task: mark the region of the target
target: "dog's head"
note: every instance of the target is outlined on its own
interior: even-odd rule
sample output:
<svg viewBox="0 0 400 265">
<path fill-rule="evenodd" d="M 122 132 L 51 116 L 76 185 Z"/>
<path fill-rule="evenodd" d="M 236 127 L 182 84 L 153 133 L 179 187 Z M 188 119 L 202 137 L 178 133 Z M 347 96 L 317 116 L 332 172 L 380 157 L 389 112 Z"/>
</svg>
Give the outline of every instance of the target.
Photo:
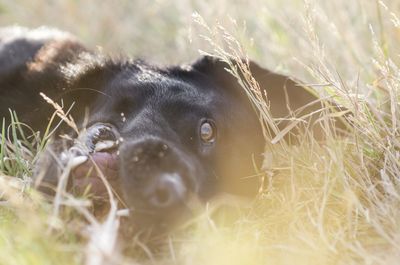
<svg viewBox="0 0 400 265">
<path fill-rule="evenodd" d="M 90 183 L 94 191 L 102 185 L 96 173 L 87 174 L 94 161 L 122 195 L 125 202 L 132 210 L 133 215 L 138 215 L 157 222 L 165 221 L 185 212 L 189 199 L 194 197 L 204 201 L 220 191 L 242 195 L 255 194 L 260 187 L 260 177 L 256 170 L 261 167 L 263 158 L 264 138 L 258 115 L 248 96 L 235 77 L 226 70 L 228 64 L 211 57 L 204 57 L 191 65 L 162 68 L 155 67 L 139 61 L 118 62 L 89 60 L 90 64 L 79 62 L 64 69 L 71 90 L 70 99 L 77 102 L 75 116 L 83 116 L 84 106 L 89 106 L 89 117 L 84 135 L 86 145 L 91 153 L 91 160 L 77 168 L 74 173 L 73 185 L 82 190 Z M 313 100 L 312 96 L 290 79 L 263 69 L 254 63 L 250 63 L 250 70 L 262 89 L 261 94 L 268 93 L 272 115 L 276 117 L 286 117 L 289 113 L 288 105 L 296 109 Z M 89 175 L 91 180 L 82 180 Z"/>
</svg>

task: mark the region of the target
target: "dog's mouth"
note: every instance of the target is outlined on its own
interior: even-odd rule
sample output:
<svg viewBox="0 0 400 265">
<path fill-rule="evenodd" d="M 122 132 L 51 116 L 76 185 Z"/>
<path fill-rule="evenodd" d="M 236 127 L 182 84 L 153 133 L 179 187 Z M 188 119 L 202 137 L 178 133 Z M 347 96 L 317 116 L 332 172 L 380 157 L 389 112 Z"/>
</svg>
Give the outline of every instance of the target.
<svg viewBox="0 0 400 265">
<path fill-rule="evenodd" d="M 86 161 L 75 168 L 72 172 L 72 178 L 71 182 L 73 190 L 78 194 L 89 193 L 98 198 L 107 198 L 107 192 L 106 185 L 104 179 L 114 186 L 117 182 L 118 176 L 119 162 L 118 147 L 120 140 L 119 135 L 115 128 L 111 125 L 98 123 L 90 127 L 78 137 L 78 141 L 81 145 L 81 149 L 87 157 Z"/>
</svg>

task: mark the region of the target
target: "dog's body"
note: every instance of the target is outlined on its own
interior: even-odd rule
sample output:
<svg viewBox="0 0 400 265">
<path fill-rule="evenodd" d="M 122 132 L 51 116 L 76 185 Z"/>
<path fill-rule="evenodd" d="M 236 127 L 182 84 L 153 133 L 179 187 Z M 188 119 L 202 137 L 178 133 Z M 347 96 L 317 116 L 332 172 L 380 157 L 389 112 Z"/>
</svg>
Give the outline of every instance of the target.
<svg viewBox="0 0 400 265">
<path fill-rule="evenodd" d="M 193 194 L 204 200 L 221 191 L 244 194 L 255 193 L 260 186 L 254 165 L 260 166 L 264 149 L 264 138 L 258 117 L 244 91 L 227 71 L 224 63 L 209 57 L 205 57 L 188 66 L 155 67 L 140 61 L 110 59 L 87 49 L 72 36 L 55 30 L 39 29 L 31 31 L 19 28 L 8 28 L 0 32 L 0 117 L 8 118 L 8 108 L 15 110 L 22 120 L 37 130 L 44 129 L 53 110 L 38 94 L 42 92 L 59 103 L 61 98 L 65 107 L 75 103 L 71 113 L 75 119 L 81 119 L 79 126 L 85 126 L 85 142 L 87 151 L 109 179 L 114 181 L 126 204 L 137 212 L 146 211 L 155 220 L 163 219 L 184 208 L 186 200 Z M 266 92 L 271 103 L 271 112 L 275 118 L 283 118 L 289 115 L 289 109 L 295 110 L 316 100 L 310 93 L 287 77 L 270 72 L 252 63 L 250 67 L 254 76 Z M 95 181 L 82 181 L 92 163 L 88 161 L 75 170 L 75 186 L 102 185 Z M 44 181 L 56 184 L 59 172 L 51 158 L 45 157 L 42 161 L 48 169 Z M 96 146 L 99 142 L 111 140 L 118 144 L 97 150 Z M 318 104 L 304 110 L 309 112 L 318 108 Z M 89 113 L 87 124 L 83 123 L 85 113 Z M 92 173 L 89 177 L 98 178 L 97 174 Z M 53 149 L 58 144 L 52 144 L 49 149 Z"/>
</svg>

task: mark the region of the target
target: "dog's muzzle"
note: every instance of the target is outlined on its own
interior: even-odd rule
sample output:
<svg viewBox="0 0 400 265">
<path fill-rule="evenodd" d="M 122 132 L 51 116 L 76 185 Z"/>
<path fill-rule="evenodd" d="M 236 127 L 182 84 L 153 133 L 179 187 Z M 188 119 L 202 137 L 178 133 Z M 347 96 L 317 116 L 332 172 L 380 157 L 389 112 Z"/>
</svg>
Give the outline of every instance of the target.
<svg viewBox="0 0 400 265">
<path fill-rule="evenodd" d="M 158 138 L 148 138 L 140 140 L 124 143 L 120 148 L 120 175 L 121 187 L 128 205 L 134 207 L 138 211 L 162 211 L 183 207 L 190 192 L 193 188 L 193 181 L 190 179 L 193 174 L 190 164 L 184 156 L 175 148 L 169 143 Z"/>
</svg>

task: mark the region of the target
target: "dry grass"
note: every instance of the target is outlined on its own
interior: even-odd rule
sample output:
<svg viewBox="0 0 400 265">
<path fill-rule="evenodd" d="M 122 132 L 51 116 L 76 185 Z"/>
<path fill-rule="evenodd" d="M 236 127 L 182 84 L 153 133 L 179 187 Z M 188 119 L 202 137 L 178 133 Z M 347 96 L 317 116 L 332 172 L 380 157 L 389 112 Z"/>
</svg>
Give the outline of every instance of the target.
<svg viewBox="0 0 400 265">
<path fill-rule="evenodd" d="M 399 75 L 400 1 L 298 1 L 294 0 L 252 1 L 180 1 L 173 4 L 169 1 L 123 1 L 110 7 L 111 1 L 84 1 L 55 1 L 39 4 L 29 1 L 0 1 L 1 12 L 0 23 L 5 24 L 16 22 L 25 25 L 49 24 L 68 29 L 93 45 L 102 44 L 106 50 L 117 54 L 121 51 L 166 63 L 189 60 L 198 56 L 198 49 L 215 55 L 230 62 L 230 58 L 249 57 L 274 70 L 290 74 L 302 80 L 323 97 L 329 97 L 352 111 L 350 134 L 345 138 L 335 138 L 328 118 L 344 113 L 328 114 L 324 111 L 321 120 L 329 139 L 322 144 L 312 140 L 307 134 L 298 136 L 303 140 L 299 146 L 286 146 L 266 133 L 267 143 L 265 184 L 260 194 L 250 205 L 222 207 L 217 203 L 210 203 L 204 212 L 186 228 L 170 236 L 169 243 L 161 257 L 155 257 L 144 248 L 142 255 L 151 257 L 144 261 L 115 255 L 120 263 L 196 264 L 397 264 L 400 259 L 400 136 Z M 2 202 L 1 215 L 0 264 L 106 264 L 110 261 L 98 253 L 93 258 L 85 252 L 96 237 L 93 233 L 86 237 L 73 224 L 80 223 L 77 215 L 92 219 L 80 202 L 64 195 L 68 210 L 49 223 L 53 206 L 27 190 L 34 155 L 41 150 L 41 140 L 24 139 L 15 126 L 9 130 L 23 140 L 5 142 L 7 128 L 3 128 L 0 169 L 6 175 L 18 176 L 22 184 L 10 190 L 10 178 L 1 177 L 1 190 L 6 201 Z M 260 100 L 258 88 L 244 64 L 231 69 L 232 74 L 245 76 L 239 81 L 259 110 L 263 123 L 280 135 L 268 110 L 268 103 Z M 100 237 L 112 236 L 119 220 L 115 211 L 109 220 L 109 233 L 95 220 L 91 220 Z M 115 251 L 114 245 L 105 244 L 105 251 Z"/>
</svg>

